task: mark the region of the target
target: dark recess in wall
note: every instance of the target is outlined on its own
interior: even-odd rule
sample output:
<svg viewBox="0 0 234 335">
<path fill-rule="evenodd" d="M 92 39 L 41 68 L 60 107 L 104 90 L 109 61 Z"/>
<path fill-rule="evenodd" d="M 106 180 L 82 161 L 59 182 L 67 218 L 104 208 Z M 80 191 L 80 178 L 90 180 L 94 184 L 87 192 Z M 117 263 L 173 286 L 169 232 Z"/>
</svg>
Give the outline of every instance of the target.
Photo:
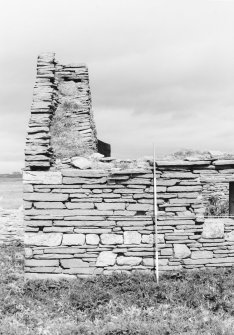
<svg viewBox="0 0 234 335">
<path fill-rule="evenodd" d="M 98 151 L 99 153 L 104 155 L 106 157 L 110 157 L 111 155 L 111 145 L 100 140 L 98 140 Z"/>
</svg>

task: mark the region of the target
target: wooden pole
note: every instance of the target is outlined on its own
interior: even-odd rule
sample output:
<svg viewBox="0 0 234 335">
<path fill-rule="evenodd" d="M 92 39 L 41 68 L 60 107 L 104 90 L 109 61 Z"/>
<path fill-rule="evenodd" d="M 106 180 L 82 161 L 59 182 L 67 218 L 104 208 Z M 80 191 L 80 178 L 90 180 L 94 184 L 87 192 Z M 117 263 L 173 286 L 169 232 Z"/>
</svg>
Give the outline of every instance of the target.
<svg viewBox="0 0 234 335">
<path fill-rule="evenodd" d="M 153 167 L 154 185 L 154 222 L 155 232 L 154 236 L 155 242 L 155 273 L 157 285 L 159 282 L 159 278 L 158 259 L 158 245 L 157 220 L 157 188 L 156 171 L 155 152 L 155 144 L 154 146 L 154 152 Z"/>
</svg>

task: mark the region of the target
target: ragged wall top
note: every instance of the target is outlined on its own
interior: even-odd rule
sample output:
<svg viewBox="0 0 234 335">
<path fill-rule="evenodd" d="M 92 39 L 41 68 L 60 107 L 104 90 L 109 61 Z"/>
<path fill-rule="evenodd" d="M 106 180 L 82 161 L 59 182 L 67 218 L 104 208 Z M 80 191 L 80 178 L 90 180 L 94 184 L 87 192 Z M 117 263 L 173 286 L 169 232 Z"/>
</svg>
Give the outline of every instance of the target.
<svg viewBox="0 0 234 335">
<path fill-rule="evenodd" d="M 66 155 L 74 156 L 83 155 L 87 152 L 97 152 L 97 142 L 96 129 L 93 118 L 89 83 L 88 70 L 84 64 L 74 65 L 61 65 L 55 59 L 55 53 L 47 53 L 39 55 L 37 65 L 37 75 L 33 95 L 33 99 L 26 143 L 25 157 L 26 165 L 26 170 L 37 170 L 48 169 L 53 166 L 57 158 L 66 158 Z"/>
</svg>

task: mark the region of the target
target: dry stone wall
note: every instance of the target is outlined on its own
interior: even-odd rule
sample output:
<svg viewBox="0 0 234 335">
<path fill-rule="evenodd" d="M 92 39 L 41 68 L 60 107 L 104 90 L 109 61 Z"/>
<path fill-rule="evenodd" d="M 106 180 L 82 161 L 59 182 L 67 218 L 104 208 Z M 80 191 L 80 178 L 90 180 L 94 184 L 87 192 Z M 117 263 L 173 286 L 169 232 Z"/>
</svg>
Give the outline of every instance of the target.
<svg viewBox="0 0 234 335">
<path fill-rule="evenodd" d="M 159 271 L 225 266 L 232 266 L 234 262 L 234 222 L 232 218 L 204 218 L 205 206 L 211 194 L 219 192 L 224 200 L 229 197 L 229 183 L 234 181 L 234 159 L 230 156 L 214 155 L 210 154 L 205 157 L 192 157 L 182 160 L 156 161 L 157 179 L 158 235 L 156 240 L 153 216 L 153 166 L 151 158 L 134 161 L 127 160 L 123 161 L 107 157 L 97 153 L 99 147 L 105 156 L 110 153 L 109 145 L 97 139 L 93 118 L 87 66 L 83 65 L 62 65 L 57 62 L 54 54 L 43 54 L 38 57 L 37 75 L 26 143 L 24 181 L 25 247 L 25 275 L 30 278 L 70 278 L 111 273 L 115 271 L 153 271 L 155 267 L 155 244 L 158 243 L 159 253 Z M 71 146 L 79 136 L 86 144 L 84 158 L 71 154 L 60 159 L 58 152 L 63 142 L 63 116 L 69 124 Z"/>
<path fill-rule="evenodd" d="M 82 276 L 101 274 L 108 274 L 114 271 L 153 271 L 155 267 L 155 240 L 153 216 L 153 184 L 152 163 L 151 159 L 136 162 L 132 161 L 121 162 L 103 158 L 92 163 L 93 167 L 88 169 L 68 168 L 49 172 L 28 171 L 24 173 L 24 200 L 26 231 L 25 235 L 26 255 L 25 268 L 26 276 L 32 278 L 54 278 Z M 234 161 L 229 160 L 221 161 L 215 160 L 193 161 L 157 161 L 157 191 L 158 225 L 159 269 L 161 271 L 223 266 L 232 266 L 234 262 L 234 220 L 229 218 L 204 219 L 204 204 L 203 191 L 211 181 L 208 177 L 209 171 L 213 171 L 212 177 L 227 183 L 234 180 L 234 176 L 231 172 L 234 167 Z"/>
<path fill-rule="evenodd" d="M 66 117 L 72 119 L 72 123 L 76 129 L 77 133 L 82 140 L 95 152 L 97 151 L 97 143 L 96 130 L 93 118 L 90 89 L 89 85 L 88 68 L 83 64 L 60 65 L 55 59 L 55 53 L 44 53 L 39 55 L 37 65 L 37 71 L 36 82 L 34 87 L 33 98 L 31 109 L 31 114 L 27 134 L 25 156 L 25 170 L 40 170 L 50 168 L 54 163 L 56 158 L 53 151 L 53 141 L 51 144 L 51 125 L 55 114 L 62 106 L 66 106 Z"/>
</svg>

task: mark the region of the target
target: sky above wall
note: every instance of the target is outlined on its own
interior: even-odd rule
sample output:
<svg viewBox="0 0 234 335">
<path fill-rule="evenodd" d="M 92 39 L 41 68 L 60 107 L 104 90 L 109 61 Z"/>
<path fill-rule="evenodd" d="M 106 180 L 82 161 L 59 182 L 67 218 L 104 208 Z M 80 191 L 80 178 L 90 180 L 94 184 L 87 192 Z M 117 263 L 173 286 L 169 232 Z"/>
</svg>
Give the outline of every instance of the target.
<svg viewBox="0 0 234 335">
<path fill-rule="evenodd" d="M 176 1 L 170 0 L 40 0 L 10 0 L 1 2 L 0 12 L 0 173 L 15 171 L 24 167 L 24 145 L 36 72 L 36 59 L 39 52 L 54 51 L 59 62 L 66 63 L 75 63 L 84 62 L 88 65 L 94 113 L 99 138 L 111 144 L 113 156 L 121 158 L 135 158 L 152 154 L 152 144 L 156 144 L 157 153 L 165 154 L 183 149 L 216 150 L 234 153 L 234 1 L 226 0 L 217 1 L 207 0 Z"/>
</svg>

